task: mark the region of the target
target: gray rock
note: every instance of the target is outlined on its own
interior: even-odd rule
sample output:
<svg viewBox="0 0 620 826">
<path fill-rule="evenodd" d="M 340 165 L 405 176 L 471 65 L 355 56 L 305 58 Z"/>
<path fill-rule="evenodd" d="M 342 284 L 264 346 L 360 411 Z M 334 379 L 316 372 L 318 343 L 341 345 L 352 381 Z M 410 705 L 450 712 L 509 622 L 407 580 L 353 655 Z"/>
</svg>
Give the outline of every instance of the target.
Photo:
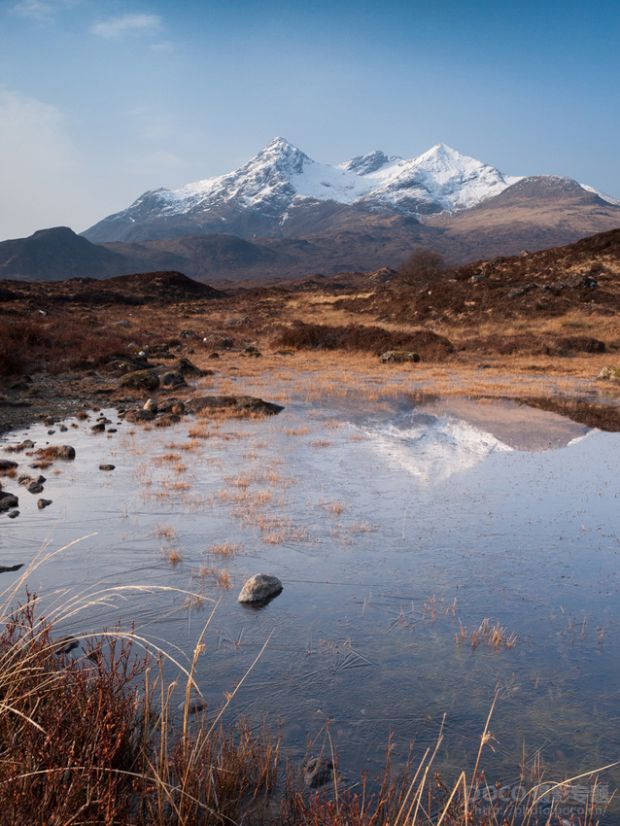
<svg viewBox="0 0 620 826">
<path fill-rule="evenodd" d="M 152 420 L 155 418 L 155 414 L 152 411 L 141 409 L 137 410 L 128 410 L 125 415 L 125 419 L 130 422 L 136 423 L 141 422 L 147 422 Z"/>
<path fill-rule="evenodd" d="M 35 443 L 31 440 L 25 440 L 20 443 L 16 445 L 5 448 L 11 452 L 21 452 L 25 450 L 35 448 Z"/>
<path fill-rule="evenodd" d="M 71 461 L 75 459 L 76 453 L 75 448 L 69 445 L 56 445 L 38 450 L 35 455 L 40 459 L 52 461 L 56 459 Z"/>
<path fill-rule="evenodd" d="M 40 498 L 37 502 L 37 506 L 39 510 L 41 510 L 47 507 L 52 504 L 52 500 L 48 500 L 43 498 Z"/>
<path fill-rule="evenodd" d="M 331 759 L 320 756 L 309 759 L 305 764 L 303 769 L 305 785 L 310 788 L 317 788 L 333 780 L 334 776 L 334 765 Z"/>
<path fill-rule="evenodd" d="M 153 370 L 143 369 L 128 373 L 121 377 L 120 382 L 120 386 L 138 390 L 149 391 L 155 391 L 160 385 L 160 380 L 158 376 Z"/>
<path fill-rule="evenodd" d="M 246 581 L 238 597 L 239 603 L 263 603 L 277 596 L 283 590 L 283 586 L 280 580 L 274 576 L 260 573 L 253 576 Z"/>
<path fill-rule="evenodd" d="M 31 486 L 36 485 L 43 485 L 46 481 L 46 477 L 40 474 L 36 478 L 32 476 L 28 475 L 22 475 L 18 477 L 18 484 L 27 488 L 30 489 Z"/>
<path fill-rule="evenodd" d="M 0 513 L 5 512 L 13 508 L 17 508 L 19 503 L 18 497 L 13 494 L 6 492 L 0 491 Z"/>
<path fill-rule="evenodd" d="M 19 510 L 11 510 L 7 515 L 8 519 L 13 519 L 17 518 L 20 514 Z"/>
<path fill-rule="evenodd" d="M 176 364 L 176 370 L 184 376 L 190 376 L 199 377 L 204 375 L 206 372 L 199 368 L 187 358 L 181 357 Z"/>
<path fill-rule="evenodd" d="M 205 699 L 199 696 L 190 698 L 187 704 L 187 712 L 190 714 L 195 714 L 200 712 L 207 708 L 207 703 Z M 183 702 L 178 705 L 178 710 L 182 712 L 186 711 L 186 704 L 187 703 Z"/>
<path fill-rule="evenodd" d="M 420 361 L 420 357 L 418 353 L 409 351 L 395 350 L 391 350 L 383 353 L 380 357 L 380 363 L 416 363 Z"/>
<path fill-rule="evenodd" d="M 160 379 L 162 387 L 174 388 L 186 386 L 186 382 L 183 373 L 174 369 L 173 371 L 168 371 L 163 374 Z"/>
</svg>

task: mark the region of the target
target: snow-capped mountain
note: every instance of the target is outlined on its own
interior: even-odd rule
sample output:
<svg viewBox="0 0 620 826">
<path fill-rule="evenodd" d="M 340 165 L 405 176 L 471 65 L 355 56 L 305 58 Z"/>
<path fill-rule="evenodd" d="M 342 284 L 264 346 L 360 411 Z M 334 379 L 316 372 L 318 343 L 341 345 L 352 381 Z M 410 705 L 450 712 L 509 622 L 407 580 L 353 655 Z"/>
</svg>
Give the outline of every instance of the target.
<svg viewBox="0 0 620 826">
<path fill-rule="evenodd" d="M 173 190 L 162 188 L 146 192 L 128 208 L 106 218 L 84 233 L 89 240 L 96 242 L 135 241 L 217 233 L 232 233 L 245 237 L 302 236 L 334 228 L 336 215 L 341 226 L 359 222 L 363 216 L 376 215 L 398 216 L 414 222 L 423 216 L 458 213 L 481 204 L 521 181 L 443 144 L 438 144 L 417 157 L 404 159 L 375 151 L 335 166 L 315 161 L 283 138 L 276 138 L 243 166 L 227 174 L 194 182 Z"/>
<path fill-rule="evenodd" d="M 243 166 L 227 174 L 194 182 L 173 190 L 162 188 L 146 192 L 127 209 L 108 217 L 84 234 L 93 241 L 135 240 L 201 232 L 232 231 L 241 234 L 278 234 L 291 216 L 291 212 L 304 208 L 316 209 L 327 202 L 369 211 L 394 212 L 409 216 L 455 211 L 473 206 L 501 192 L 518 179 L 504 176 L 501 172 L 440 143 L 421 155 L 408 160 L 375 151 L 335 166 L 316 162 L 283 138 L 276 138 Z"/>
</svg>

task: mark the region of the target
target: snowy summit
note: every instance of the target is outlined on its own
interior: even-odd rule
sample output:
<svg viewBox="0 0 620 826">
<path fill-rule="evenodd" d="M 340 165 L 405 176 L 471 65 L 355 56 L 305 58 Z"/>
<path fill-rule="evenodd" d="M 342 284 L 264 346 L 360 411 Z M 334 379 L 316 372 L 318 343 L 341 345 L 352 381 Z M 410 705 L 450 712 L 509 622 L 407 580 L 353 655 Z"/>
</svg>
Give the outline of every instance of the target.
<svg viewBox="0 0 620 826">
<path fill-rule="evenodd" d="M 495 168 L 440 143 L 418 156 L 408 159 L 387 155 L 379 149 L 335 166 L 318 162 L 282 137 L 277 137 L 241 167 L 229 173 L 187 184 L 177 189 L 157 189 L 146 192 L 128 208 L 101 221 L 84 234 L 94 242 L 141 240 L 223 232 L 236 233 L 247 237 L 278 234 L 294 218 L 297 222 L 330 209 L 347 207 L 358 210 L 416 217 L 446 212 L 451 213 L 473 207 L 500 193 L 522 179 L 505 175 Z"/>
</svg>

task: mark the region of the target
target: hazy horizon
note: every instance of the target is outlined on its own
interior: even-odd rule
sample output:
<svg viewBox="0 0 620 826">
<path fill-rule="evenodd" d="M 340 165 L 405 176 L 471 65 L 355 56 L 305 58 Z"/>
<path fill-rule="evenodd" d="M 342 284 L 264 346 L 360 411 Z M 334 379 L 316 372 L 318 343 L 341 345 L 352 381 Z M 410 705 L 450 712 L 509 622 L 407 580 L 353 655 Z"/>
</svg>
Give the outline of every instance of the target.
<svg viewBox="0 0 620 826">
<path fill-rule="evenodd" d="M 282 135 L 317 161 L 334 164 L 375 149 L 409 158 L 442 141 L 511 175 L 555 174 L 572 177 L 614 197 L 620 196 L 620 170 L 616 157 L 620 137 L 615 46 L 620 30 L 619 6 L 604 2 L 591 9 L 578 2 L 511 3 L 501 7 L 486 1 L 469 8 L 450 0 L 433 9 L 416 2 L 315 4 L 242 2 L 224 7 L 190 1 L 180 6 L 160 0 L 145 3 L 90 0 L 14 0 L 0 3 L 0 23 L 4 35 L 0 63 L 0 174 L 3 182 L 0 239 L 27 235 L 44 226 L 67 225 L 80 232 L 109 213 L 125 207 L 148 188 L 170 187 L 228 172 L 246 161 L 277 135 Z"/>
</svg>

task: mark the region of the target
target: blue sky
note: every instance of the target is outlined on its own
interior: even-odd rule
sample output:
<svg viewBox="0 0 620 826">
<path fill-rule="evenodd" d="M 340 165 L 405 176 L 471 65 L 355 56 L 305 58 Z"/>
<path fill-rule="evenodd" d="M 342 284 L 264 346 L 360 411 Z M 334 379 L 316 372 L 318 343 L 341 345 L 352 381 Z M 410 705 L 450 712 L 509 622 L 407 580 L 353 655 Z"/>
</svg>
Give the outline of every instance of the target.
<svg viewBox="0 0 620 826">
<path fill-rule="evenodd" d="M 174 185 L 228 171 L 246 160 L 276 135 L 285 136 L 317 160 L 334 163 L 376 148 L 410 157 L 441 141 L 512 174 L 557 174 L 570 176 L 620 197 L 620 104 L 619 83 L 620 1 L 458 2 L 407 2 L 238 0 L 193 2 L 90 0 L 0 0 L 0 238 L 20 236 L 43 226 L 67 224 L 80 231 L 108 213 L 124 207 L 146 189 Z"/>
</svg>

